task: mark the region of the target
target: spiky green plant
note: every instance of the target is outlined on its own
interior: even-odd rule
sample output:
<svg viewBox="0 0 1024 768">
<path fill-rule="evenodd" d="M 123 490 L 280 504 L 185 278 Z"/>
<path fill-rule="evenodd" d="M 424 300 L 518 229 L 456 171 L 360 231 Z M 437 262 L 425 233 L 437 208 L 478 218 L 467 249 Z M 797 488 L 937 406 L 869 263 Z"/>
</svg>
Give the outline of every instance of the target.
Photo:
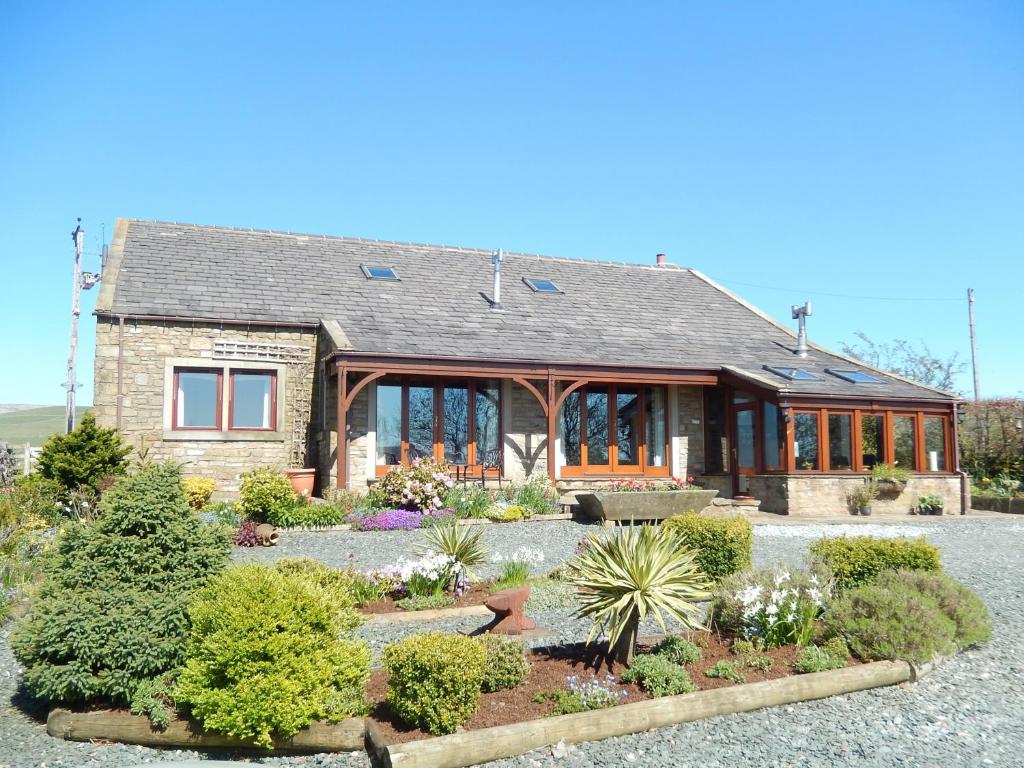
<svg viewBox="0 0 1024 768">
<path fill-rule="evenodd" d="M 587 638 L 588 644 L 603 631 L 608 630 L 610 656 L 614 660 L 628 665 L 632 661 L 640 622 L 648 616 L 654 616 L 664 632 L 668 632 L 664 616 L 672 617 L 687 629 L 702 629 L 695 603 L 710 598 L 709 581 L 696 564 L 696 552 L 680 546 L 673 533 L 658 526 L 630 526 L 620 528 L 616 535 L 603 539 L 591 536 L 588 544 L 568 565 L 567 581 L 577 589 L 580 599 L 577 616 L 591 618 L 593 623 Z"/>
<path fill-rule="evenodd" d="M 468 575 L 475 578 L 471 569 L 486 562 L 488 552 L 486 547 L 481 541 L 483 529 L 474 530 L 468 526 L 460 525 L 454 520 L 446 520 L 422 532 L 427 544 L 416 548 L 415 554 L 420 556 L 435 552 L 452 557 L 465 568 Z"/>
</svg>

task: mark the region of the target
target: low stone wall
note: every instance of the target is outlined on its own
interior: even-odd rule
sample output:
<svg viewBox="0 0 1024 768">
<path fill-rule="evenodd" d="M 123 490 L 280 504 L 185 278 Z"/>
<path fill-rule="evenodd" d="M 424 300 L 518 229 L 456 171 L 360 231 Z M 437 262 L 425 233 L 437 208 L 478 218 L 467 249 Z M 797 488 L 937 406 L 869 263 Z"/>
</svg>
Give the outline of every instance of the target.
<svg viewBox="0 0 1024 768">
<path fill-rule="evenodd" d="M 761 500 L 761 511 L 794 515 L 849 515 L 850 511 L 846 498 L 850 492 L 865 481 L 865 476 L 809 475 L 758 475 L 750 478 L 751 495 Z M 876 514 L 909 514 L 916 504 L 919 495 L 937 495 L 943 498 L 946 514 L 961 514 L 960 477 L 919 475 L 911 478 L 904 489 L 897 496 L 885 495 L 873 502 L 872 511 Z"/>
<path fill-rule="evenodd" d="M 1024 514 L 1024 498 L 1014 498 L 973 495 L 971 498 L 971 507 L 975 509 L 1012 514 Z"/>
</svg>

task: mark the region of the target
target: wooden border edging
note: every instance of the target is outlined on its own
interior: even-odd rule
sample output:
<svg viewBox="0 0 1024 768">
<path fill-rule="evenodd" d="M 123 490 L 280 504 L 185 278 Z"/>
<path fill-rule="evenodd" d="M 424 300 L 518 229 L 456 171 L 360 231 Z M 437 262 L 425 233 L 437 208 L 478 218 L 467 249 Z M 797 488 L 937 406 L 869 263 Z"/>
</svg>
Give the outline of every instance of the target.
<svg viewBox="0 0 1024 768">
<path fill-rule="evenodd" d="M 905 682 L 912 679 L 912 668 L 907 662 L 881 661 L 827 672 L 813 673 L 626 704 L 607 709 L 551 717 L 403 743 L 387 744 L 376 724 L 368 723 L 366 730 L 368 751 L 389 768 L 459 768 L 513 756 L 562 741 L 573 743 L 598 740 L 701 719 L 821 698 Z"/>
<path fill-rule="evenodd" d="M 514 522 L 541 522 L 573 519 L 573 515 L 569 513 L 554 513 L 550 514 L 534 515 L 516 521 L 494 520 L 486 518 L 462 518 L 456 520 L 459 525 L 480 525 L 503 524 Z M 297 533 L 322 533 L 344 531 L 352 531 L 362 533 L 371 533 L 375 531 L 360 531 L 347 524 L 320 526 L 299 526 L 278 528 L 278 532 Z"/>
<path fill-rule="evenodd" d="M 485 605 L 479 605 L 412 611 L 400 611 L 388 613 L 370 614 L 364 614 L 366 624 L 384 624 L 382 625 L 436 620 L 469 616 L 492 616 L 492 612 Z"/>
<path fill-rule="evenodd" d="M 48 714 L 46 726 L 49 735 L 67 740 L 84 741 L 96 739 L 158 747 L 180 747 L 202 749 L 234 749 L 268 751 L 249 742 L 202 730 L 193 722 L 173 717 L 165 730 L 156 730 L 146 716 L 111 710 L 77 713 L 62 709 L 54 709 Z M 362 751 L 365 747 L 365 724 L 363 718 L 347 718 L 337 723 L 315 722 L 289 739 L 275 740 L 272 751 L 314 753 L 319 752 Z"/>
</svg>

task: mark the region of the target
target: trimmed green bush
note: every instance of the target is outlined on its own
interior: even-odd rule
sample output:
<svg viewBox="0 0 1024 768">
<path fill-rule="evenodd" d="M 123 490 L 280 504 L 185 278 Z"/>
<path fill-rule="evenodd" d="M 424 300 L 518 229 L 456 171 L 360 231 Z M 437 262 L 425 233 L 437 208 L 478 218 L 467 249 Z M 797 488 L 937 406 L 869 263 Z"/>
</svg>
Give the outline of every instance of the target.
<svg viewBox="0 0 1024 768">
<path fill-rule="evenodd" d="M 182 486 L 186 499 L 190 506 L 194 511 L 198 512 L 204 509 L 208 503 L 217 485 L 213 479 L 204 477 L 188 477 L 182 479 Z"/>
<path fill-rule="evenodd" d="M 801 674 L 820 672 L 843 668 L 847 665 L 846 656 L 838 657 L 831 654 L 823 648 L 814 645 L 802 648 L 793 669 Z"/>
<path fill-rule="evenodd" d="M 950 654 L 955 648 L 956 623 L 944 614 L 936 599 L 904 584 L 888 584 L 884 586 L 873 583 L 851 589 L 834 601 L 824 618 L 826 635 L 842 637 L 856 656 L 866 661 L 897 659 L 920 663 L 929 662 L 938 654 Z"/>
<path fill-rule="evenodd" d="M 58 538 L 54 552 L 46 567 L 40 595 L 10 638 L 17 658 L 25 668 L 24 683 L 34 696 L 63 704 L 106 702 L 121 705 L 131 702 L 140 684 L 177 668 L 182 663 L 189 626 L 187 604 L 192 595 L 227 564 L 230 532 L 226 527 L 199 522 L 182 495 L 179 468 L 171 464 L 148 465 L 115 486 L 102 498 L 98 520 L 88 526 L 71 522 Z"/>
<path fill-rule="evenodd" d="M 697 551 L 697 562 L 703 572 L 713 581 L 718 582 L 730 575 L 749 568 L 752 562 L 753 530 L 750 522 L 742 518 L 714 518 L 689 514 L 672 517 L 664 522 L 663 526 L 678 536 L 684 546 Z"/>
<path fill-rule="evenodd" d="M 292 506 L 295 501 L 295 494 L 288 478 L 278 471 L 268 467 L 259 467 L 243 474 L 237 503 L 242 516 L 261 522 L 265 522 L 280 509 Z"/>
<path fill-rule="evenodd" d="M 529 671 L 529 666 L 522 641 L 502 635 L 486 634 L 480 638 L 486 648 L 486 664 L 482 686 L 483 692 L 492 692 L 517 686 L 522 683 Z"/>
<path fill-rule="evenodd" d="M 281 574 L 298 576 L 327 591 L 338 606 L 344 609 L 340 618 L 346 632 L 354 631 L 361 623 L 360 615 L 351 609 L 356 607 L 356 591 L 353 587 L 353 581 L 361 576 L 356 571 L 332 568 L 317 560 L 310 558 L 281 558 L 273 564 L 274 570 Z"/>
<path fill-rule="evenodd" d="M 133 449 L 125 443 L 116 429 L 98 427 L 92 412 L 86 412 L 77 427 L 71 433 L 54 435 L 44 443 L 36 463 L 37 470 L 42 477 L 56 481 L 66 493 L 85 486 L 95 492 L 101 491 L 101 481 L 111 476 L 124 475 L 128 466 L 128 456 Z"/>
<path fill-rule="evenodd" d="M 654 697 L 683 694 L 696 691 L 697 687 L 686 670 L 665 656 L 656 654 L 644 654 L 635 657 L 631 666 L 620 675 L 622 682 L 635 683 Z"/>
<path fill-rule="evenodd" d="M 650 653 L 664 657 L 673 663 L 680 665 L 685 665 L 700 662 L 703 658 L 703 653 L 697 645 L 684 638 L 675 635 L 664 638 L 651 649 Z"/>
<path fill-rule="evenodd" d="M 821 564 L 833 574 L 837 591 L 845 590 L 870 582 L 883 571 L 912 570 L 936 571 L 941 569 L 939 550 L 922 537 L 915 539 L 881 539 L 868 536 L 848 537 L 823 537 L 809 547 L 812 560 Z"/>
<path fill-rule="evenodd" d="M 961 649 L 982 644 L 992 639 L 992 627 L 987 607 L 975 593 L 952 577 L 942 572 L 904 571 L 895 573 L 885 573 L 876 580 L 876 584 L 883 589 L 898 586 L 904 586 L 935 599 L 943 613 L 956 624 L 955 642 Z"/>
<path fill-rule="evenodd" d="M 486 669 L 486 649 L 481 641 L 468 637 L 431 632 L 411 636 L 385 647 L 382 656 L 382 665 L 389 676 L 387 702 L 398 717 L 408 725 L 436 735 L 451 733 L 468 720 L 476 709 Z"/>
<path fill-rule="evenodd" d="M 364 687 L 369 675 L 370 652 L 365 642 L 355 640 L 351 634 L 360 621 L 349 600 L 341 600 L 339 590 L 321 584 L 307 569 L 248 564 L 227 570 L 201 591 L 189 610 L 193 625 L 185 664 L 174 686 L 173 698 L 210 730 L 270 748 L 273 738 L 287 738 L 317 720 L 335 721 L 365 713 Z"/>
</svg>

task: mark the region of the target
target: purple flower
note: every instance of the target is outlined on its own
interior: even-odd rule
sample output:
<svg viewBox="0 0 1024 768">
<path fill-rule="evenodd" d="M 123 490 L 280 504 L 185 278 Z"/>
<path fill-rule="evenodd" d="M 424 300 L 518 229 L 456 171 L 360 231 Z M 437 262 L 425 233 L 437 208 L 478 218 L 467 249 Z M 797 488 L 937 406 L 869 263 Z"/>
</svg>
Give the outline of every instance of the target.
<svg viewBox="0 0 1024 768">
<path fill-rule="evenodd" d="M 423 515 L 420 511 L 401 509 L 383 511 L 378 513 L 365 516 L 357 521 L 357 525 L 360 530 L 408 530 L 420 528 L 422 524 Z"/>
</svg>

